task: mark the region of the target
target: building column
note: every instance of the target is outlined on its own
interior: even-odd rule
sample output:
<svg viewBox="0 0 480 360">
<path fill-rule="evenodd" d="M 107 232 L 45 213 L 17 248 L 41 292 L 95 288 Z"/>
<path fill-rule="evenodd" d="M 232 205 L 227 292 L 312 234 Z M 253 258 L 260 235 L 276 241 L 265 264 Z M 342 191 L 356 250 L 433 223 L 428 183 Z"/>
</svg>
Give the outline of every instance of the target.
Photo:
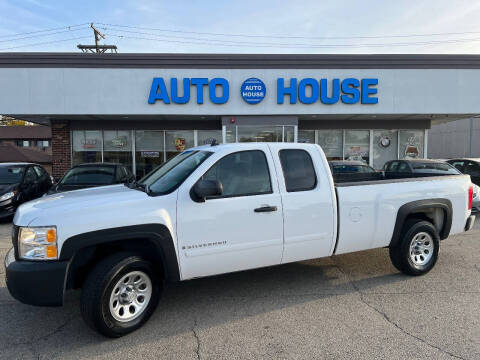
<svg viewBox="0 0 480 360">
<path fill-rule="evenodd" d="M 52 121 L 51 127 L 52 129 L 52 175 L 56 180 L 61 178 L 65 173 L 71 166 L 71 146 L 70 127 L 68 121 Z"/>
</svg>

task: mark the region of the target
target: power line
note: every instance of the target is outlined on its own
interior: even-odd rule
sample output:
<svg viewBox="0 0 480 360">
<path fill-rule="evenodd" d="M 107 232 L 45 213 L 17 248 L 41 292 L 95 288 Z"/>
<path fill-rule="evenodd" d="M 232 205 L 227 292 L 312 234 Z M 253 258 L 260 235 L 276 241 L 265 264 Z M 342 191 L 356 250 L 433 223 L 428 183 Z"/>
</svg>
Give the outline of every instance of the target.
<svg viewBox="0 0 480 360">
<path fill-rule="evenodd" d="M 155 36 L 157 38 L 150 38 L 138 36 L 130 36 L 111 33 L 105 34 L 107 35 L 122 38 L 138 39 L 162 42 L 191 44 L 202 45 L 212 45 L 236 47 L 257 47 L 280 48 L 337 48 L 372 47 L 408 46 L 431 45 L 450 43 L 468 42 L 480 40 L 480 38 L 458 39 L 431 41 L 393 43 L 377 43 L 355 44 L 307 44 L 303 43 L 299 44 L 276 43 L 239 42 L 231 40 L 221 40 L 200 38 L 182 37 L 175 37 L 193 41 L 170 40 L 167 36 L 140 32 L 139 34 Z M 159 39 L 159 37 L 165 37 L 165 39 Z"/>
<path fill-rule="evenodd" d="M 86 38 L 90 38 L 90 36 L 83 36 L 81 37 L 77 37 L 65 39 L 56 40 L 52 41 L 36 43 L 27 44 L 23 45 L 16 46 L 4 48 L 0 48 L 0 51 L 7 50 L 24 47 L 34 46 L 51 44 L 59 42 L 63 42 L 73 40 L 83 39 Z"/>
<path fill-rule="evenodd" d="M 46 34 L 35 35 L 23 37 L 18 38 L 14 39 L 0 40 L 0 43 L 17 41 L 27 39 L 41 37 L 49 36 L 63 33 L 81 31 L 81 30 L 85 30 L 88 28 L 76 28 L 78 29 L 65 30 L 53 32 Z"/>
<path fill-rule="evenodd" d="M 365 36 L 302 36 L 280 35 L 272 35 L 250 34 L 226 33 L 202 32 L 165 29 L 157 28 L 141 27 L 126 25 L 99 23 L 95 24 L 106 26 L 122 28 L 129 28 L 143 30 L 157 31 L 162 32 L 192 34 L 201 35 L 224 36 L 240 37 L 261 38 L 301 39 L 316 39 L 318 40 L 333 39 L 337 40 L 358 39 L 394 38 L 422 37 L 435 36 L 467 35 L 470 34 L 480 34 L 480 31 L 462 32 L 429 33 L 417 34 L 389 35 Z"/>
<path fill-rule="evenodd" d="M 0 35 L 0 38 L 16 37 L 19 36 L 32 34 L 46 32 L 54 31 L 56 30 L 69 29 L 81 26 L 87 25 L 90 23 L 85 23 L 81 24 L 73 25 L 59 27 L 35 31 L 19 33 L 7 35 Z"/>
</svg>

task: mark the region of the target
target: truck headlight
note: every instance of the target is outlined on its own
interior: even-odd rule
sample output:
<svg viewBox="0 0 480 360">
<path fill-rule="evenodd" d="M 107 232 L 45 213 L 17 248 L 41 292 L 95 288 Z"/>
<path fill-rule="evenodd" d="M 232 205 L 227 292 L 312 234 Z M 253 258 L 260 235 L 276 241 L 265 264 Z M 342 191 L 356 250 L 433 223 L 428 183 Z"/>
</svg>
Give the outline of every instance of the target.
<svg viewBox="0 0 480 360">
<path fill-rule="evenodd" d="M 53 227 L 21 227 L 18 236 L 18 249 L 20 258 L 30 260 L 53 260 L 57 259 L 58 252 L 57 251 L 57 234 L 56 227 L 52 226 Z"/>
<path fill-rule="evenodd" d="M 12 198 L 16 195 L 16 192 L 14 191 L 10 191 L 12 192 L 7 192 L 7 193 L 1 196 L 0 197 L 0 202 L 3 201 L 8 200 Z"/>
</svg>

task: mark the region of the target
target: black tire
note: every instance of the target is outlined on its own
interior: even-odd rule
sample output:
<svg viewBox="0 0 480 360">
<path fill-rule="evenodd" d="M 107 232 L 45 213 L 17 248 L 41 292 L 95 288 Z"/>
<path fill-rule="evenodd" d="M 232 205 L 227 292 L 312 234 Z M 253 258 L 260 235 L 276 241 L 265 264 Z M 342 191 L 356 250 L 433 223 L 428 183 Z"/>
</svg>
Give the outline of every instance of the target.
<svg viewBox="0 0 480 360">
<path fill-rule="evenodd" d="M 426 274 L 434 267 L 438 258 L 439 248 L 439 235 L 433 224 L 427 221 L 419 219 L 411 219 L 406 221 L 402 229 L 399 242 L 394 246 L 390 246 L 389 251 L 390 257 L 393 264 L 398 270 L 405 274 L 415 276 Z M 427 233 L 430 235 L 433 246 L 430 259 L 426 263 L 422 264 L 415 263 L 410 256 L 410 245 L 415 236 L 420 233 Z"/>
<path fill-rule="evenodd" d="M 163 284 L 151 263 L 139 256 L 131 253 L 117 253 L 102 260 L 94 267 L 87 277 L 82 290 L 81 299 L 81 314 L 86 323 L 93 329 L 108 337 L 119 337 L 127 334 L 139 328 L 147 321 L 154 311 L 158 303 L 163 285 Z M 115 319 L 111 313 L 110 308 L 110 297 L 115 286 L 122 277 L 133 271 L 140 271 L 148 276 L 152 284 L 152 288 L 150 300 L 141 314 L 136 318 L 127 322 L 121 322 Z"/>
</svg>

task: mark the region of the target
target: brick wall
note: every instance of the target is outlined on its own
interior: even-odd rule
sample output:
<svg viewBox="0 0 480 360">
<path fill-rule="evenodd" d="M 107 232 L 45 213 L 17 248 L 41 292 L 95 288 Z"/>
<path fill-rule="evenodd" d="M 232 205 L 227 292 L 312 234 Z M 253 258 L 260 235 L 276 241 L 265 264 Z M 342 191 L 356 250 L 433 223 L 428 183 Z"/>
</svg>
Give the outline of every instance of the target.
<svg viewBox="0 0 480 360">
<path fill-rule="evenodd" d="M 52 175 L 55 179 L 59 179 L 71 166 L 71 154 L 70 131 L 70 127 L 68 121 L 52 121 Z"/>
</svg>

